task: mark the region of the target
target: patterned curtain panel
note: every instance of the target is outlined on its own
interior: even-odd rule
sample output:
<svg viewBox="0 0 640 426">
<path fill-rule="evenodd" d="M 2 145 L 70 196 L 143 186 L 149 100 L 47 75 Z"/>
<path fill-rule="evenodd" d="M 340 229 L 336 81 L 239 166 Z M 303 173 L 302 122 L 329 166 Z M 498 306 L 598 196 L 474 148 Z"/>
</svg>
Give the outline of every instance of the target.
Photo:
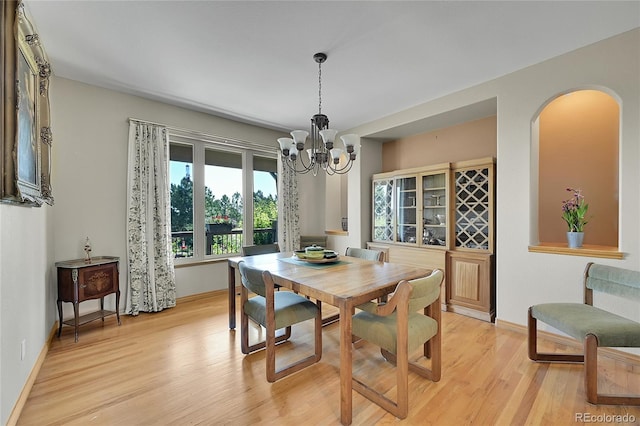
<svg viewBox="0 0 640 426">
<path fill-rule="evenodd" d="M 135 316 L 140 312 L 157 312 L 176 305 L 176 289 L 171 246 L 169 161 L 169 144 L 166 128 L 146 123 L 131 120 L 129 133 L 127 246 L 129 273 L 127 288 L 127 312 Z"/>
<path fill-rule="evenodd" d="M 296 174 L 292 171 L 278 157 L 279 179 L 278 198 L 280 215 L 278 231 L 278 241 L 281 251 L 292 251 L 298 249 L 300 241 L 298 198 L 297 179 Z"/>
</svg>

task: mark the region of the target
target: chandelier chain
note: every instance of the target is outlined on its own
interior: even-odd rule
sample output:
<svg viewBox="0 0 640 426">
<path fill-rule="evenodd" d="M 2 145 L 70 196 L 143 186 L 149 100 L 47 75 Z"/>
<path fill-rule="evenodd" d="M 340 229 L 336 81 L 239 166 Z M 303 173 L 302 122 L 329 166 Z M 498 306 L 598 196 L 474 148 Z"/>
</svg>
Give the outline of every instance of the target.
<svg viewBox="0 0 640 426">
<path fill-rule="evenodd" d="M 319 104 L 318 106 L 319 114 L 321 114 L 322 102 L 322 90 L 321 71 L 321 62 L 319 62 L 318 65 L 319 69 L 318 74 L 318 81 L 319 93 L 318 91 L 319 99 Z"/>
</svg>

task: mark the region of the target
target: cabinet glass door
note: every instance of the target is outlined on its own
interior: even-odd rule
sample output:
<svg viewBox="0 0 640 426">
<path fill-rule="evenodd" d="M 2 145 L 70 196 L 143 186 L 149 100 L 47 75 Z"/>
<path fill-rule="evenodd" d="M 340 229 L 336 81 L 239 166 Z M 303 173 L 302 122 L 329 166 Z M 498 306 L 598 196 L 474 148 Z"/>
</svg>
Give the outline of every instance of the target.
<svg viewBox="0 0 640 426">
<path fill-rule="evenodd" d="M 455 231 L 455 247 L 485 250 L 490 250 L 490 214 L 491 190 L 489 168 L 455 171 L 455 187 L 456 199 L 455 214 L 456 218 Z"/>
<path fill-rule="evenodd" d="M 422 204 L 423 208 L 422 223 L 423 227 L 422 238 L 422 244 L 430 246 L 439 246 L 446 247 L 447 243 L 447 175 L 445 172 L 422 176 Z"/>
<path fill-rule="evenodd" d="M 374 241 L 383 241 L 392 242 L 394 239 L 394 211 L 393 207 L 394 183 L 393 177 L 389 179 L 374 180 L 373 185 L 373 219 L 372 217 L 373 229 L 372 235 Z"/>
<path fill-rule="evenodd" d="M 417 244 L 417 186 L 416 188 L 417 177 L 400 178 L 396 179 L 396 198 L 397 208 L 396 241 L 406 243 Z"/>
</svg>

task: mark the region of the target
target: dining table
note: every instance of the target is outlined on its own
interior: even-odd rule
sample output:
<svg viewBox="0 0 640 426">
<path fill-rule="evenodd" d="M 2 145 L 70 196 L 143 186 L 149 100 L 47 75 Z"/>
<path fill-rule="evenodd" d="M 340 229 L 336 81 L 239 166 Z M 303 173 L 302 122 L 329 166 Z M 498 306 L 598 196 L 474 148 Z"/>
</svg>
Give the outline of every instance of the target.
<svg viewBox="0 0 640 426">
<path fill-rule="evenodd" d="M 236 271 L 240 262 L 244 261 L 247 265 L 270 272 L 275 283 L 298 293 L 339 308 L 340 340 L 340 408 L 341 424 L 346 425 L 352 424 L 352 315 L 357 305 L 385 296 L 392 292 L 401 280 L 409 280 L 430 275 L 433 270 L 394 263 L 372 261 L 348 256 L 340 256 L 331 262 L 319 263 L 299 259 L 291 252 L 282 252 L 244 257 L 233 257 L 228 259 L 229 325 L 229 329 L 236 329 Z"/>
</svg>

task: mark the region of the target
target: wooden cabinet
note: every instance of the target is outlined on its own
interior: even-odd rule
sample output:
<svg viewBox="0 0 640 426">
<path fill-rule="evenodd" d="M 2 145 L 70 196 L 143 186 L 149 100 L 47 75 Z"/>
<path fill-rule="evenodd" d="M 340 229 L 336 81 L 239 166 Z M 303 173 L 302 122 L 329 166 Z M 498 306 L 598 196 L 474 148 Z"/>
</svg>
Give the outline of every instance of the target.
<svg viewBox="0 0 640 426">
<path fill-rule="evenodd" d="M 449 247 L 449 239 L 448 224 L 450 223 L 449 204 L 450 197 L 449 176 L 450 176 L 449 169 L 435 172 L 425 172 L 420 175 L 422 199 L 421 207 L 422 213 L 422 245 L 436 248 L 445 249 Z"/>
<path fill-rule="evenodd" d="M 394 203 L 394 179 L 392 175 L 378 175 L 377 179 L 374 175 L 373 185 L 372 202 L 373 206 L 372 211 L 372 237 L 373 241 L 386 242 L 393 242 L 395 233 L 394 230 L 395 226 Z"/>
<path fill-rule="evenodd" d="M 493 256 L 481 253 L 449 251 L 447 255 L 447 310 L 463 314 L 487 321 L 493 322 L 495 318 L 495 294 Z"/>
<path fill-rule="evenodd" d="M 493 322 L 495 318 L 495 299 L 494 246 L 495 224 L 494 209 L 495 163 L 493 158 L 441 164 L 373 175 L 372 240 L 367 247 L 385 251 L 386 261 L 431 268 L 439 268 L 445 271 L 445 283 L 442 300 L 445 309 Z"/>
<path fill-rule="evenodd" d="M 454 206 L 453 246 L 447 255 L 447 306 L 449 310 L 493 322 L 495 318 L 495 277 L 494 266 L 495 262 L 494 243 L 495 228 L 494 209 L 495 198 L 494 193 L 495 180 L 493 158 L 452 163 L 452 189 L 455 197 Z"/>
<path fill-rule="evenodd" d="M 88 322 L 98 319 L 103 319 L 107 316 L 116 314 L 118 325 L 120 325 L 119 308 L 119 299 L 120 295 L 119 284 L 119 257 L 102 256 L 92 258 L 90 262 L 81 259 L 57 262 L 58 294 L 57 304 L 59 316 L 59 324 L 58 337 L 60 337 L 63 324 L 73 326 L 75 330 L 75 341 L 78 341 L 79 326 Z M 80 316 L 79 311 L 79 304 L 85 300 L 100 299 L 100 310 Z M 62 302 L 73 302 L 74 315 L 72 319 L 63 321 Z M 104 297 L 111 294 L 115 294 L 115 301 L 116 311 L 104 310 Z"/>
<path fill-rule="evenodd" d="M 443 250 L 448 249 L 449 197 L 449 163 L 445 163 L 426 167 L 373 175 L 372 242 L 405 244 L 409 246 L 422 247 L 426 246 Z"/>
<path fill-rule="evenodd" d="M 419 227 L 418 220 L 418 207 L 417 176 L 413 176 L 399 177 L 395 179 L 395 198 L 396 214 L 395 241 L 414 245 L 418 244 Z"/>
<path fill-rule="evenodd" d="M 453 189 L 455 196 L 454 216 L 455 224 L 453 229 L 455 233 L 455 240 L 454 249 L 472 249 L 493 253 L 494 247 L 494 174 L 493 162 L 488 163 L 483 160 L 476 162 L 453 163 Z"/>
</svg>

